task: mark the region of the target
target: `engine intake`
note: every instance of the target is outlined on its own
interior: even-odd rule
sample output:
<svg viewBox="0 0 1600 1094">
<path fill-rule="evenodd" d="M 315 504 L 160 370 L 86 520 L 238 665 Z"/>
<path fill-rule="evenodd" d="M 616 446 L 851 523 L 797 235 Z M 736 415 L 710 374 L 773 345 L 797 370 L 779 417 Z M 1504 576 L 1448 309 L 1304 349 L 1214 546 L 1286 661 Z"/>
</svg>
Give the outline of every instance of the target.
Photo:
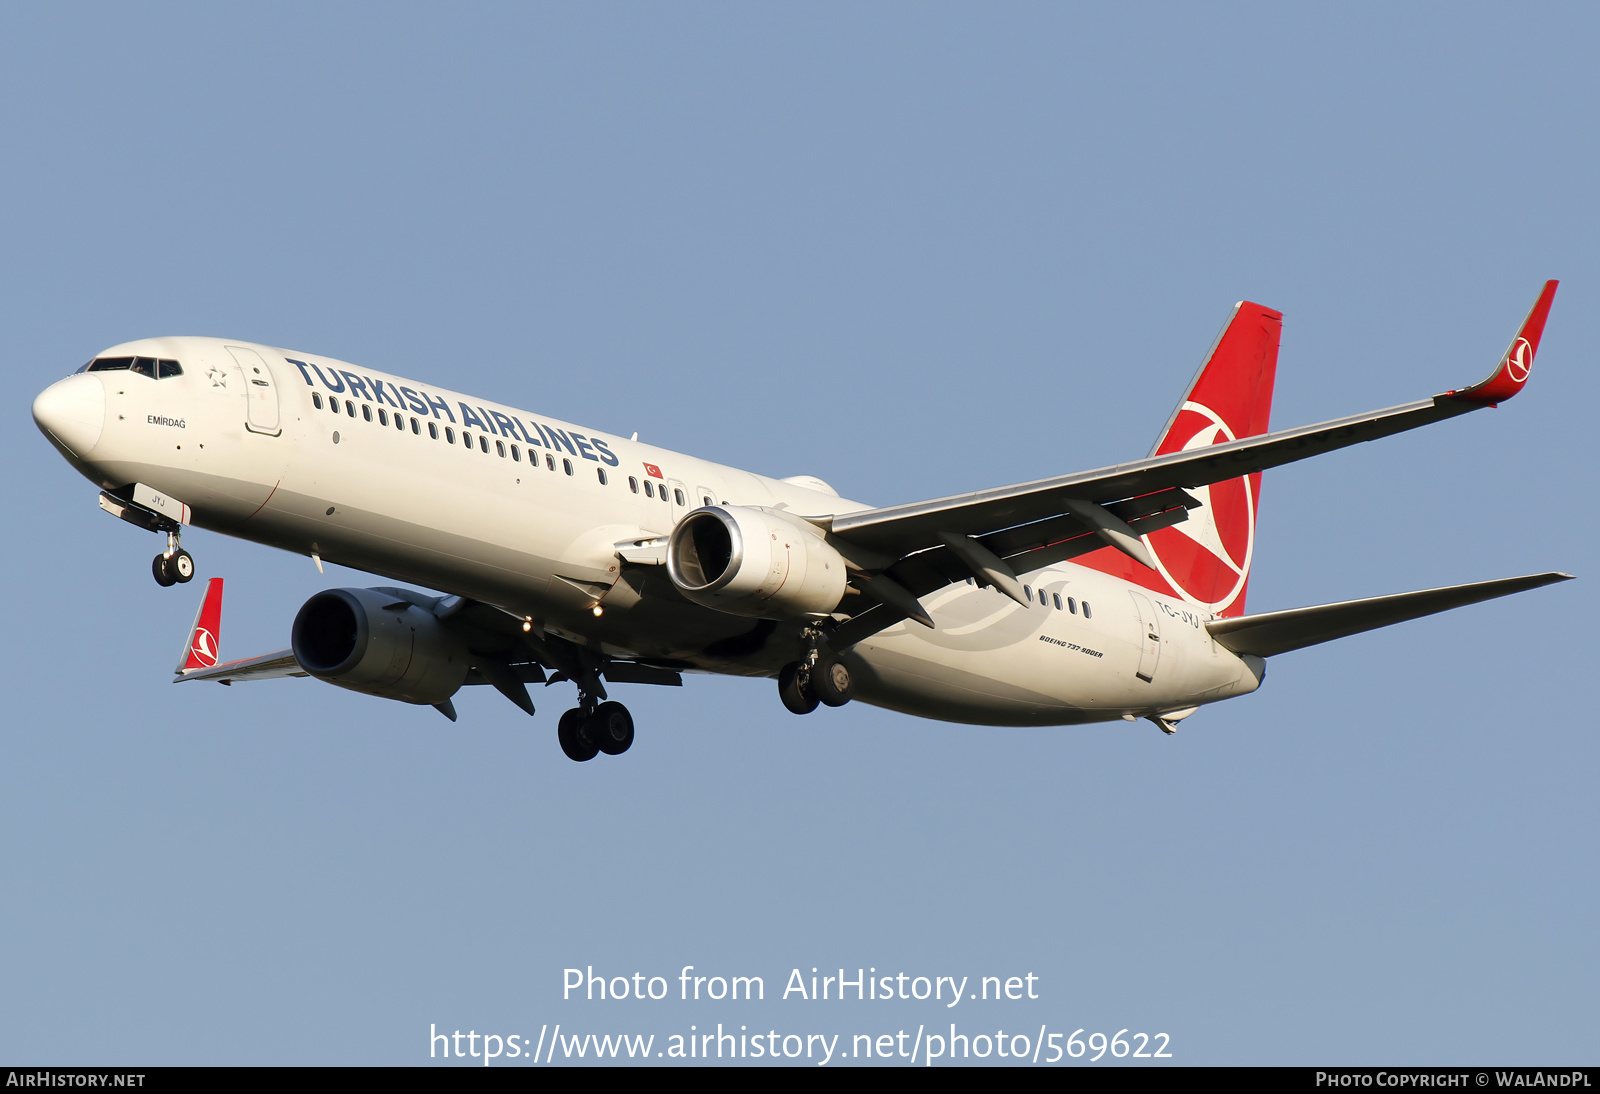
<svg viewBox="0 0 1600 1094">
<path fill-rule="evenodd" d="M 682 518 L 670 536 L 667 551 L 667 571 L 674 584 L 690 601 L 732 614 L 777 619 L 803 619 L 824 617 L 834 612 L 844 594 L 847 578 L 845 560 L 827 543 L 822 532 L 809 523 L 766 510 L 726 505 L 699 508 Z"/>
<path fill-rule="evenodd" d="M 311 597 L 298 612 L 292 628 L 292 650 L 301 667 L 320 680 L 361 693 L 429 706 L 446 701 L 462 686 L 471 663 L 468 651 L 461 639 L 444 627 L 432 613 L 378 590 L 345 588 L 324 591 Z"/>
</svg>

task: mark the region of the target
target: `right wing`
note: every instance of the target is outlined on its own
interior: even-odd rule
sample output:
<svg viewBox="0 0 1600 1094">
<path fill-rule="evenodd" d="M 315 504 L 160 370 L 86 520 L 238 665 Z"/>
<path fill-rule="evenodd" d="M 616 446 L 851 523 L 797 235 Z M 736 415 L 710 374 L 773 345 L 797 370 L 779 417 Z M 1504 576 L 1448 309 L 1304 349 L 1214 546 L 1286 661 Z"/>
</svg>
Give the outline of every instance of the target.
<svg viewBox="0 0 1600 1094">
<path fill-rule="evenodd" d="M 1455 417 L 1512 398 L 1527 382 L 1558 283 L 1548 280 L 1490 377 L 1470 387 L 1449 391 L 1426 400 L 1307 426 L 1238 439 L 1075 474 L 927 501 L 809 519 L 829 532 L 854 566 L 868 576 L 864 592 L 881 576 L 908 595 L 874 596 L 879 601 L 840 625 L 835 641 L 842 649 L 922 610 L 913 600 L 984 569 L 969 547 L 948 537 L 965 537 L 983 548 L 984 558 L 1003 562 L 996 586 L 1006 592 L 1006 573 L 1027 573 L 1106 546 L 1108 534 L 1138 550 L 1133 538 L 1183 521 L 1201 503 L 1186 490 L 1225 481 Z"/>
<path fill-rule="evenodd" d="M 940 533 L 981 536 L 1063 514 L 1063 499 L 1092 502 L 1110 508 L 1108 503 L 1141 500 L 1159 492 L 1213 484 L 1424 426 L 1502 402 L 1519 392 L 1527 380 L 1558 282 L 1549 280 L 1490 377 L 1470 387 L 1444 393 L 1426 400 L 1289 430 L 1275 432 L 1080 473 L 927 501 L 838 515 L 826 523 L 830 531 L 852 543 L 896 557 L 938 545 Z"/>
</svg>

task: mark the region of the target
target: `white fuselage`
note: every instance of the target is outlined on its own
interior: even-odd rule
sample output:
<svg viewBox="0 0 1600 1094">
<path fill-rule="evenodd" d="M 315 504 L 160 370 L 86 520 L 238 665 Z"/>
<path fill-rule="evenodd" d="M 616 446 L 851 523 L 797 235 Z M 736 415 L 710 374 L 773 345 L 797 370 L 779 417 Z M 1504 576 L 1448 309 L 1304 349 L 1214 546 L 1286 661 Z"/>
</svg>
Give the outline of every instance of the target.
<svg viewBox="0 0 1600 1094">
<path fill-rule="evenodd" d="M 81 473 L 108 490 L 139 481 L 189 505 L 194 525 L 490 603 L 604 654 L 711 672 L 770 677 L 804 649 L 799 625 L 729 615 L 689 603 L 676 593 L 661 565 L 624 566 L 616 544 L 665 536 L 683 515 L 708 502 L 771 508 L 810 518 L 868 508 L 840 498 L 818 481 L 773 479 L 327 358 L 237 341 L 183 337 L 140 340 L 107 350 L 100 356 L 141 355 L 181 361 L 184 374 L 159 380 L 127 371 L 81 373 L 61 382 L 89 417 L 103 387 L 103 426 L 94 437 L 88 424 L 54 440 Z M 1066 562 L 1025 576 L 1034 604 L 1026 609 L 995 590 L 959 583 L 922 598 L 937 628 L 904 621 L 858 644 L 849 656 L 860 700 L 929 718 L 992 725 L 1068 724 L 1175 711 L 1253 691 L 1262 670 L 1211 641 L 1203 609 Z"/>
</svg>

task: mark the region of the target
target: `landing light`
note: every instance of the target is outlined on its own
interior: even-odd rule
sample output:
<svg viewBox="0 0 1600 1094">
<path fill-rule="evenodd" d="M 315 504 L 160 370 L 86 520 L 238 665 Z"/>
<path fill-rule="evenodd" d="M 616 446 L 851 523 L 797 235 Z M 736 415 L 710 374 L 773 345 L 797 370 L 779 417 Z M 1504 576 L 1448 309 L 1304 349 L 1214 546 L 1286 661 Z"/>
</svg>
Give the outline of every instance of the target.
<svg viewBox="0 0 1600 1094">
<path fill-rule="evenodd" d="M 596 618 L 602 616 L 603 612 L 603 608 L 597 603 L 592 609 L 593 614 Z"/>
<path fill-rule="evenodd" d="M 522 623 L 522 630 L 526 633 L 531 632 L 532 626 L 532 622 L 531 617 L 525 617 Z"/>
</svg>

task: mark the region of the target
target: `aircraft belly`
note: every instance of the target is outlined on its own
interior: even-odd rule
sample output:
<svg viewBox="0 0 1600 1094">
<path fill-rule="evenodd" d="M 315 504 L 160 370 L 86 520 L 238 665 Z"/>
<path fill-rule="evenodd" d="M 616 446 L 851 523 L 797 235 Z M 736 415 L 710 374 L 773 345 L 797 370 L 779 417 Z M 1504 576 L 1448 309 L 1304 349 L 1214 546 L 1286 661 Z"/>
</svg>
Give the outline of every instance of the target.
<svg viewBox="0 0 1600 1094">
<path fill-rule="evenodd" d="M 926 600 L 937 627 L 931 631 L 908 621 L 890 628 L 855 647 L 862 666 L 856 694 L 864 701 L 925 717 L 978 724 L 1011 725 L 1073 724 L 1170 710 L 1253 691 L 1258 681 L 1244 663 L 1212 642 L 1202 627 L 1202 616 L 1187 604 L 1157 602 L 1166 624 L 1159 634 L 1159 669 L 1153 669 L 1144 645 L 1149 631 L 1122 581 L 1064 566 L 1061 570 L 1027 577 L 1049 591 L 1070 590 L 1080 608 L 1086 599 L 1094 604 L 1092 617 L 1041 605 L 1025 608 L 993 591 L 958 584 Z"/>
</svg>

